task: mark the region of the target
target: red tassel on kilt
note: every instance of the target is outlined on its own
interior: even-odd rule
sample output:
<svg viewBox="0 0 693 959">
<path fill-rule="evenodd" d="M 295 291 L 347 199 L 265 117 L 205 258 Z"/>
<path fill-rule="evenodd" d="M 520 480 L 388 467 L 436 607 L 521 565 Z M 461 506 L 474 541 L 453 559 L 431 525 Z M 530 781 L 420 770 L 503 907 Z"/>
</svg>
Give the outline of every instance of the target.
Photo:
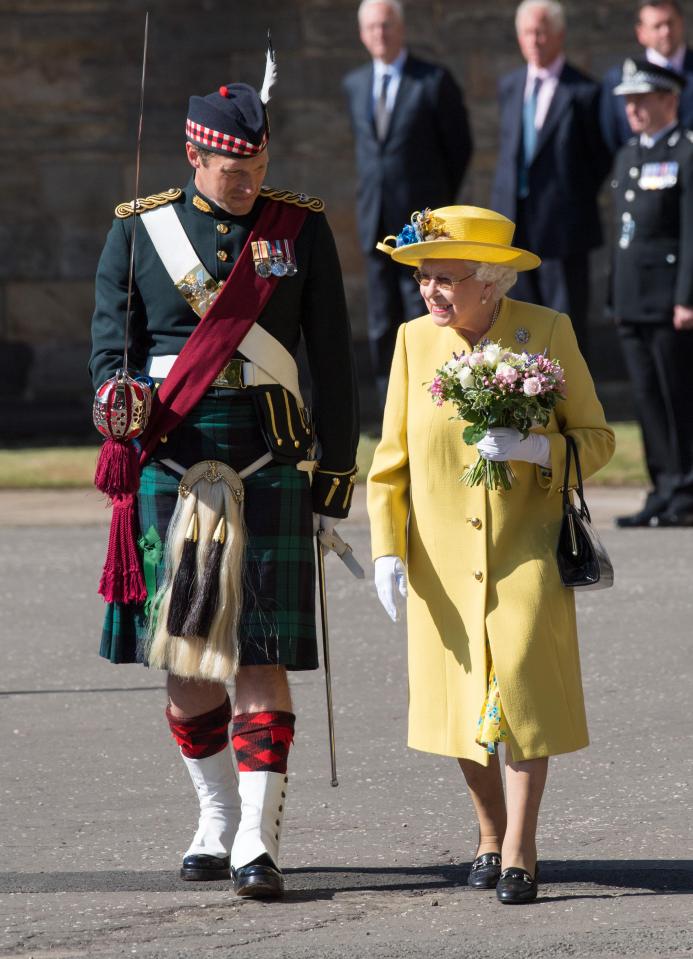
<svg viewBox="0 0 693 959">
<path fill-rule="evenodd" d="M 118 441 L 112 438 L 107 438 L 100 451 L 97 463 L 94 481 L 96 488 L 110 497 L 136 493 L 139 487 L 139 456 L 133 444 L 129 442 Z"/>
<path fill-rule="evenodd" d="M 106 602 L 131 603 L 143 603 L 147 597 L 146 587 L 136 544 L 135 521 L 135 494 L 129 494 L 114 497 L 112 518 L 106 560 L 98 590 Z"/>
</svg>

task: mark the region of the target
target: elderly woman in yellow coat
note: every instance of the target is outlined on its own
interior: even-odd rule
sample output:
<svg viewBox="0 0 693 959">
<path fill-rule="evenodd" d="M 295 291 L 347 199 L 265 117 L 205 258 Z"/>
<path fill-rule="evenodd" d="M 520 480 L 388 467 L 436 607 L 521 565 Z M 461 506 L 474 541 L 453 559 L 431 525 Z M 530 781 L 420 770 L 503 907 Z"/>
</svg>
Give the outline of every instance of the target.
<svg viewBox="0 0 693 959">
<path fill-rule="evenodd" d="M 577 441 L 583 476 L 591 475 L 609 461 L 615 444 L 567 315 L 505 297 L 518 272 L 538 266 L 538 257 L 512 246 L 514 223 L 489 210 L 459 206 L 439 209 L 420 223 L 436 223 L 431 237 L 405 228 L 396 247 L 380 245 L 396 261 L 414 266 L 427 314 L 400 327 L 391 371 L 382 432 L 368 480 L 368 502 L 378 594 L 387 612 L 396 620 L 398 595 L 407 596 L 409 681 L 409 745 L 413 748 L 459 759 L 479 821 L 479 843 L 468 881 L 475 888 L 494 888 L 501 903 L 528 902 L 537 897 L 536 827 L 550 756 L 581 749 L 588 744 L 573 593 L 560 583 L 555 555 L 560 523 L 567 434 Z M 463 444 L 461 423 L 450 403 L 438 409 L 426 387 L 453 353 L 467 352 L 487 339 L 516 352 L 544 353 L 559 362 L 565 371 L 566 397 L 558 402 L 545 428 L 534 428 L 525 439 L 514 429 L 491 429 L 476 447 Z M 510 462 L 515 478 L 509 491 L 465 486 L 459 477 L 479 456 Z M 505 743 L 506 798 L 496 747 Z"/>
</svg>

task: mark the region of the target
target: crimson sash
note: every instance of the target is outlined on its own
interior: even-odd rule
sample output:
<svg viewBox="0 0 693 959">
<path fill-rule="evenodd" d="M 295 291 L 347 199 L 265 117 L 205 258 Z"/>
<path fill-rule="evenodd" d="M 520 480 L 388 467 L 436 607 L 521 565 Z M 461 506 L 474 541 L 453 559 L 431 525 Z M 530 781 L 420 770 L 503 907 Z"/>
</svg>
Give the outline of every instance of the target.
<svg viewBox="0 0 693 959">
<path fill-rule="evenodd" d="M 154 394 L 150 419 L 141 440 L 140 466 L 144 466 L 161 438 L 177 426 L 200 400 L 220 371 L 233 356 L 245 335 L 256 321 L 273 293 L 279 278 L 273 275 L 266 279 L 256 274 L 251 248 L 252 241 L 271 234 L 293 241 L 298 235 L 305 220 L 306 210 L 297 206 L 267 201 L 234 267 L 213 304 L 206 312 L 185 344 L 166 379 Z"/>
<path fill-rule="evenodd" d="M 273 234 L 292 241 L 296 239 L 305 220 L 306 210 L 296 206 L 269 201 L 264 207 L 233 269 L 212 306 L 206 312 L 185 344 L 163 384 L 154 394 L 150 420 L 140 442 L 139 468 L 145 465 L 162 436 L 177 426 L 200 400 L 222 368 L 234 354 L 245 335 L 258 318 L 276 287 L 278 277 L 261 278 L 255 271 L 250 244 L 257 238 Z M 98 591 L 108 603 L 143 603 L 147 594 L 136 545 L 135 495 L 139 484 L 138 470 L 132 469 L 132 490 L 113 495 L 113 509 L 107 555 Z M 104 448 L 126 449 L 129 445 L 107 440 Z"/>
</svg>

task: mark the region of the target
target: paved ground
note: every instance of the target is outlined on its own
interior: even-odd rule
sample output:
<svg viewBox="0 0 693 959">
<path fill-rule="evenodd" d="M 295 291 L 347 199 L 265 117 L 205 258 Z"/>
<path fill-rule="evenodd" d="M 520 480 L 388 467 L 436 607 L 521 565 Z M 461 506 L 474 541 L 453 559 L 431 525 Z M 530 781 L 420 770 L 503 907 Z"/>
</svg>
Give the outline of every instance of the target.
<svg viewBox="0 0 693 959">
<path fill-rule="evenodd" d="M 405 634 L 381 613 L 370 582 L 355 582 L 330 558 L 332 642 L 340 787 L 330 788 L 322 673 L 301 675 L 293 684 L 299 721 L 284 846 L 288 893 L 284 903 L 266 905 L 233 899 L 226 884 L 183 884 L 175 876 L 195 818 L 193 796 L 163 719 L 162 674 L 137 667 L 111 667 L 95 655 L 102 605 L 94 594 L 104 547 L 104 509 L 95 494 L 0 494 L 0 623 L 3 657 L 0 675 L 0 837 L 0 959 L 8 957 L 227 957 L 478 957 L 681 957 L 693 955 L 691 788 L 693 781 L 693 727 L 690 721 L 693 533 L 685 530 L 618 532 L 610 527 L 612 513 L 637 506 L 639 496 L 619 491 L 592 492 L 589 499 L 617 568 L 614 590 L 579 596 L 583 662 L 592 740 L 590 750 L 553 760 L 540 833 L 543 884 L 537 904 L 513 910 L 497 904 L 492 893 L 470 891 L 464 881 L 476 838 L 471 809 L 454 762 L 406 749 Z M 345 531 L 364 563 L 367 557 L 367 529 L 361 497 Z"/>
</svg>

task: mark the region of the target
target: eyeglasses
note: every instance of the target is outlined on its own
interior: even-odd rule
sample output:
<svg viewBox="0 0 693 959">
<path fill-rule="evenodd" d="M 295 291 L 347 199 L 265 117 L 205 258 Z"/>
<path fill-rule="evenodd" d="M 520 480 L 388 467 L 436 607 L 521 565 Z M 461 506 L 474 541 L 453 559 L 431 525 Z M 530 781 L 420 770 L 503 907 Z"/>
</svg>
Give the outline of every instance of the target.
<svg viewBox="0 0 693 959">
<path fill-rule="evenodd" d="M 455 286 L 463 282 L 476 274 L 476 269 L 466 276 L 459 279 L 455 279 L 447 276 L 429 275 L 417 269 L 412 276 L 419 286 L 428 286 L 433 280 L 441 291 L 452 292 Z"/>
</svg>

